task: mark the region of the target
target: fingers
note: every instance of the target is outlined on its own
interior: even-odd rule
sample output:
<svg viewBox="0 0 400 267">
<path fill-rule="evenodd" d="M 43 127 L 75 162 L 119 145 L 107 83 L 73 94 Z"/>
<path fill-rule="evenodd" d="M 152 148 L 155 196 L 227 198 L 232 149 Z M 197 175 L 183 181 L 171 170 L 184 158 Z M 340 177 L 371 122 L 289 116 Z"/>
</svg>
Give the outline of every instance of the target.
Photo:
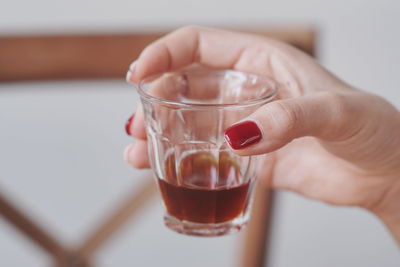
<svg viewBox="0 0 400 267">
<path fill-rule="evenodd" d="M 143 140 L 139 140 L 133 144 L 130 145 L 125 149 L 124 154 L 124 160 L 133 166 L 133 167 L 141 169 L 146 168 L 150 168 L 149 160 L 148 157 L 147 142 Z"/>
<path fill-rule="evenodd" d="M 137 109 L 136 113 L 133 113 L 126 122 L 125 125 L 125 130 L 127 135 L 139 139 L 146 140 L 146 131 L 145 127 L 143 110 L 141 104 Z"/>
<path fill-rule="evenodd" d="M 349 102 L 346 95 L 337 93 L 330 93 L 324 92 L 302 97 L 276 101 L 267 104 L 259 109 L 243 121 L 228 128 L 225 132 L 225 137 L 230 145 L 238 155 L 248 155 L 261 154 L 271 152 L 280 148 L 297 138 L 304 136 L 313 136 L 329 141 L 337 141 L 345 139 L 357 132 L 362 125 L 362 117 L 358 116 L 357 108 L 356 104 Z"/>
<path fill-rule="evenodd" d="M 125 161 L 132 165 L 133 167 L 141 169 L 146 168 L 151 168 L 149 163 L 147 146 L 145 125 L 143 115 L 143 110 L 141 106 L 139 106 L 136 113 L 129 118 L 126 124 L 126 130 L 127 134 L 138 139 L 136 142 L 130 145 L 124 150 L 124 154 L 123 156 Z"/>
<path fill-rule="evenodd" d="M 193 63 L 198 63 L 213 68 L 235 69 L 235 65 L 242 59 L 242 53 L 256 43 L 260 43 L 260 37 L 227 31 L 194 27 L 184 27 L 167 35 L 148 46 L 141 54 L 139 58 L 136 62 L 134 72 L 130 75 L 129 80 L 136 83 L 140 80 L 153 74 L 174 70 L 190 65 Z M 263 47 L 264 51 L 258 55 L 258 63 L 253 61 L 252 68 L 253 72 L 265 72 L 265 69 L 269 69 L 268 62 L 264 56 L 268 57 L 273 48 Z M 260 48 L 253 48 L 260 52 Z"/>
<path fill-rule="evenodd" d="M 131 123 L 130 128 L 130 135 L 135 138 L 143 140 L 146 140 L 146 131 L 145 127 L 144 118 L 143 109 L 141 105 L 139 105 L 134 116 L 134 118 Z"/>
</svg>

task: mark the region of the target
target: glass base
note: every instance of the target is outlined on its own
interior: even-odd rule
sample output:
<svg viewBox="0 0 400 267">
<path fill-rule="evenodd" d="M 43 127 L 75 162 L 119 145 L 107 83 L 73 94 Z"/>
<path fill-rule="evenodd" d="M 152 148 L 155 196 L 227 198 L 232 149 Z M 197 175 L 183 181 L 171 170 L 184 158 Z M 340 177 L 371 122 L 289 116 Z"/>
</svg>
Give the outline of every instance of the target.
<svg viewBox="0 0 400 267">
<path fill-rule="evenodd" d="M 228 235 L 239 231 L 244 228 L 247 224 L 248 216 L 241 216 L 230 221 L 219 223 L 212 224 L 201 223 L 197 223 L 188 221 L 180 220 L 170 215 L 166 214 L 164 217 L 164 222 L 167 227 L 176 232 L 187 235 L 208 237 Z"/>
</svg>

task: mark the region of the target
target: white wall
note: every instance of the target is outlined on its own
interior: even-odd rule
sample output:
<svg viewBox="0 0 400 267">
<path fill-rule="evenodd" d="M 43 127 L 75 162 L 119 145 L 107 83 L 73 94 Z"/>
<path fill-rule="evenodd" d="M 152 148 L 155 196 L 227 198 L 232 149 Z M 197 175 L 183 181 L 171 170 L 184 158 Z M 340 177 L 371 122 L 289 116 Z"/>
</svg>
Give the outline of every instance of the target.
<svg viewBox="0 0 400 267">
<path fill-rule="evenodd" d="M 122 131 L 122 125 L 136 104 L 136 97 L 131 88 L 122 82 L 84 82 L 70 83 L 0 84 L 0 189 L 14 195 L 28 212 L 40 215 L 41 221 L 65 240 L 73 243 L 81 239 L 96 221 L 123 195 L 140 183 L 135 177 L 141 173 L 132 170 L 121 161 L 121 150 L 129 141 Z M 184 24 L 225 25 L 309 24 L 318 27 L 320 33 L 319 54 L 322 63 L 339 76 L 359 88 L 382 95 L 400 108 L 400 95 L 398 76 L 400 64 L 399 1 L 338 0 L 334 1 L 303 0 L 257 1 L 205 0 L 201 1 L 173 0 L 140 1 L 68 0 L 4 1 L 0 5 L 0 34 L 9 33 L 112 31 L 137 31 L 151 29 L 170 29 Z M 309 266 L 399 266 L 400 252 L 384 228 L 372 215 L 355 208 L 338 208 L 311 201 L 290 193 L 279 193 L 278 198 L 270 259 L 272 267 Z M 137 224 L 127 226 L 95 260 L 102 266 L 235 266 L 232 257 L 237 250 L 241 235 L 216 239 L 199 239 L 175 235 L 162 227 L 160 218 L 161 206 L 155 205 Z M 0 218 L 0 266 L 42 266 L 48 262 L 47 256 L 27 242 Z"/>
</svg>

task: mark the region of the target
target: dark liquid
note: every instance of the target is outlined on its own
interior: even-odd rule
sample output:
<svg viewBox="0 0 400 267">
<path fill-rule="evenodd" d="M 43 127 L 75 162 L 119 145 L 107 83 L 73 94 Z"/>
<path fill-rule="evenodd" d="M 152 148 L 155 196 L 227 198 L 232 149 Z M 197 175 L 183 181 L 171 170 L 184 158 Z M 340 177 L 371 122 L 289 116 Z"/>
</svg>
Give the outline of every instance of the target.
<svg viewBox="0 0 400 267">
<path fill-rule="evenodd" d="M 249 183 L 234 188 L 215 190 L 206 190 L 175 186 L 162 180 L 158 180 L 162 195 L 169 214 L 181 220 L 185 220 L 200 223 L 218 223 L 231 220 L 238 216 L 244 211 L 248 193 Z"/>
<path fill-rule="evenodd" d="M 247 208 L 249 188 L 249 182 L 240 185 L 239 169 L 237 164 L 226 155 L 219 155 L 219 163 L 209 154 L 202 152 L 186 156 L 180 163 L 177 175 L 175 169 L 171 166 L 175 166 L 173 157 L 166 160 L 167 181 L 158 179 L 159 186 L 168 212 L 171 215 L 179 219 L 199 223 L 217 223 L 229 221 L 241 215 Z"/>
</svg>

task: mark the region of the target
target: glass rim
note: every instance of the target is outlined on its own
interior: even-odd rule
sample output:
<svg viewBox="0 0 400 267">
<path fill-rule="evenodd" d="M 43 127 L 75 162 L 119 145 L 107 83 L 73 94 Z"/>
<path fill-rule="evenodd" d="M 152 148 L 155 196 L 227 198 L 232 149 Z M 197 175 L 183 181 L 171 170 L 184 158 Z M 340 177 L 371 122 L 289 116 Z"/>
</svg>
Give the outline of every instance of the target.
<svg viewBox="0 0 400 267">
<path fill-rule="evenodd" d="M 191 108 L 208 108 L 241 107 L 254 105 L 262 103 L 267 103 L 274 98 L 279 90 L 275 80 L 268 76 L 266 76 L 250 73 L 234 70 L 229 69 L 225 70 L 214 70 L 210 69 L 202 70 L 187 70 L 183 70 L 172 72 L 167 72 L 154 75 L 145 78 L 139 81 L 135 86 L 136 90 L 140 96 L 147 100 L 151 102 L 155 102 L 171 106 Z M 270 93 L 265 96 L 258 98 L 243 101 L 232 103 L 215 103 L 211 104 L 207 103 L 193 103 L 174 101 L 155 97 L 147 93 L 143 87 L 157 78 L 163 75 L 168 74 L 174 74 L 172 73 L 189 74 L 194 74 L 211 73 L 214 75 L 220 75 L 228 73 L 238 73 L 252 76 L 254 77 L 261 78 L 273 83 L 272 89 Z"/>
</svg>

